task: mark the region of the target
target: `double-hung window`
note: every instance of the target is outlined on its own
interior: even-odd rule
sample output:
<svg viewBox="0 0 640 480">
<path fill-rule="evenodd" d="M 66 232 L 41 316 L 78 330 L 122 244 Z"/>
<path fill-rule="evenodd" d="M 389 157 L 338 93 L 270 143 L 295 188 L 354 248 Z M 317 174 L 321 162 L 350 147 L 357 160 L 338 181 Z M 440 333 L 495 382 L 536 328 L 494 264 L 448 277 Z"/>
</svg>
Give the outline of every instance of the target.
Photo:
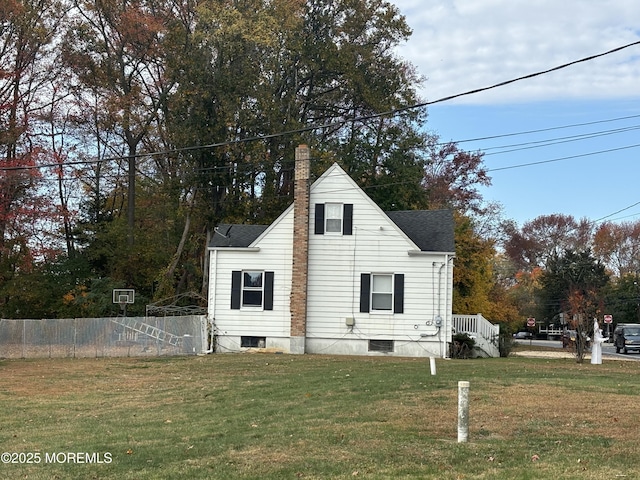
<svg viewBox="0 0 640 480">
<path fill-rule="evenodd" d="M 232 271 L 231 306 L 232 309 L 242 309 L 261 308 L 265 310 L 273 310 L 273 296 L 274 272 L 255 270 L 245 270 L 241 271 Z"/>
<path fill-rule="evenodd" d="M 404 274 L 394 273 L 362 273 L 360 285 L 360 312 L 365 313 L 390 313 L 399 314 L 404 312 Z"/>
<path fill-rule="evenodd" d="M 242 275 L 242 307 L 263 307 L 263 276 L 264 272 L 260 271 L 244 271 Z"/>
<path fill-rule="evenodd" d="M 334 203 L 321 203 L 315 204 L 315 215 L 314 234 L 319 235 L 332 235 L 336 236 L 345 235 L 352 235 L 353 227 L 353 204 Z"/>
<path fill-rule="evenodd" d="M 393 307 L 393 274 L 371 274 L 371 311 L 392 311 Z"/>
<path fill-rule="evenodd" d="M 343 205 L 336 203 L 325 203 L 325 233 L 330 234 L 341 234 L 343 230 Z"/>
</svg>

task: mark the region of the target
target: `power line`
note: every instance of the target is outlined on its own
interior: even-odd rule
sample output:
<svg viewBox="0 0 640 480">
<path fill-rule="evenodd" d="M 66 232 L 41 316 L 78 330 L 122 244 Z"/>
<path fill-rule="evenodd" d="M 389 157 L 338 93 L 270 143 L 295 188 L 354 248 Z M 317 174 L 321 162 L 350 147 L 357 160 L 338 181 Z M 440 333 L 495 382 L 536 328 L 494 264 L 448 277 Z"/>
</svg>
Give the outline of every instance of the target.
<svg viewBox="0 0 640 480">
<path fill-rule="evenodd" d="M 536 72 L 487 86 L 444 97 L 431 101 L 423 102 L 379 113 L 316 125 L 312 125 L 292 130 L 270 134 L 260 135 L 199 146 L 192 146 L 162 151 L 141 153 L 130 156 L 107 157 L 100 160 L 69 162 L 65 165 L 93 164 L 101 162 L 121 160 L 133 157 L 138 158 L 172 154 L 197 150 L 210 149 L 242 143 L 247 143 L 312 131 L 336 127 L 348 123 L 361 122 L 378 118 L 397 115 L 412 110 L 483 92 L 564 69 L 577 64 L 582 63 L 615 53 L 633 46 L 640 45 L 640 40 L 604 52 L 579 59 L 545 70 Z M 59 166 L 59 164 L 43 164 L 45 165 L 14 167 L 0 167 L 0 171 L 33 169 Z"/>
<path fill-rule="evenodd" d="M 488 156 L 514 152 L 516 151 L 529 150 L 535 148 L 539 148 L 578 141 L 594 139 L 595 138 L 627 132 L 640 129 L 640 125 L 636 125 L 632 126 L 611 130 L 587 133 L 577 135 L 536 141 L 517 144 L 482 148 L 485 157 Z M 489 153 L 484 153 L 488 150 L 501 150 L 501 151 Z"/>
<path fill-rule="evenodd" d="M 633 204 L 623 208 L 617 211 L 605 216 L 595 220 L 591 223 L 598 223 L 617 214 L 630 209 L 636 206 L 640 205 L 640 201 Z"/>
<path fill-rule="evenodd" d="M 550 146 L 577 141 L 586 140 L 640 129 L 640 124 L 616 129 L 606 130 L 563 137 L 559 137 L 543 140 L 490 147 L 484 147 L 480 149 L 483 153 L 484 157 Z M 611 151 L 612 150 L 605 150 L 603 151 L 586 153 L 574 156 L 548 160 L 532 163 L 513 165 L 505 167 L 497 167 L 487 171 L 494 171 L 531 166 L 540 163 L 551 163 L 568 159 L 594 155 Z M 235 167 L 231 165 L 214 165 L 203 167 L 197 167 L 191 170 L 193 172 L 220 172 L 233 170 Z M 77 162 L 71 162 L 62 164 L 55 164 L 56 168 L 64 167 Z M 602 121 L 588 122 L 587 124 L 594 124 L 612 121 L 614 120 L 604 120 Z M 566 127 L 552 127 L 541 131 L 547 131 Z M 633 148 L 637 145 L 633 145 L 628 147 L 622 147 L 620 149 Z M 502 150 L 497 152 L 486 152 L 490 150 Z M 622 118 L 629 118 L 640 117 L 639 116 L 621 117 Z M 513 133 L 508 135 L 518 135 L 518 133 Z M 41 165 L 40 168 L 45 168 L 45 165 Z M 58 176 L 51 179 L 57 180 Z M 72 178 L 66 178 L 66 180 L 72 180 Z M 578 126 L 586 124 L 575 124 Z M 485 137 L 488 138 L 497 138 L 495 137 Z"/>
<path fill-rule="evenodd" d="M 504 86 L 520 81 L 533 78 L 550 73 L 581 63 L 605 56 L 631 47 L 636 45 L 640 45 L 640 41 L 636 41 L 604 52 L 586 57 L 557 66 L 546 70 L 537 72 L 494 84 L 490 86 L 472 90 L 462 93 L 441 98 L 437 100 L 420 104 L 422 106 L 438 103 L 473 94 Z"/>
<path fill-rule="evenodd" d="M 617 117 L 617 118 L 602 120 L 559 126 L 545 128 L 497 135 L 482 137 L 460 140 L 453 140 L 449 142 L 440 142 L 435 145 L 442 145 L 450 143 L 456 143 L 456 144 L 489 140 L 514 136 L 526 135 L 536 133 L 540 133 L 557 130 L 571 128 L 594 125 L 595 124 L 606 123 L 630 119 L 640 118 L 640 115 L 630 115 L 632 116 Z"/>
<path fill-rule="evenodd" d="M 627 146 L 609 149 L 581 154 L 569 156 L 546 160 L 525 163 L 502 167 L 487 169 L 487 172 L 491 172 L 500 171 L 537 165 L 557 162 L 572 159 L 579 158 L 617 151 L 634 148 L 640 147 L 640 144 L 635 144 Z"/>
</svg>

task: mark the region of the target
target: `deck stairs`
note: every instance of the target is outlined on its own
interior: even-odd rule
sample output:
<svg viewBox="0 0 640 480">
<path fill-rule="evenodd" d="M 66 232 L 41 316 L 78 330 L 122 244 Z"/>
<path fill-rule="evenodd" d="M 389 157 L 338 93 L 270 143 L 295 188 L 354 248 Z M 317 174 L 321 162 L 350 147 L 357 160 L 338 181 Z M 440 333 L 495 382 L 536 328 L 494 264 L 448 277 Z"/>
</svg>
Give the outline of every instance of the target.
<svg viewBox="0 0 640 480">
<path fill-rule="evenodd" d="M 480 355 L 490 357 L 500 357 L 499 344 L 499 336 L 500 330 L 499 325 L 491 323 L 480 314 L 472 315 L 462 315 L 454 314 L 452 317 L 454 332 L 459 333 L 466 333 L 475 340 L 476 349 Z"/>
</svg>

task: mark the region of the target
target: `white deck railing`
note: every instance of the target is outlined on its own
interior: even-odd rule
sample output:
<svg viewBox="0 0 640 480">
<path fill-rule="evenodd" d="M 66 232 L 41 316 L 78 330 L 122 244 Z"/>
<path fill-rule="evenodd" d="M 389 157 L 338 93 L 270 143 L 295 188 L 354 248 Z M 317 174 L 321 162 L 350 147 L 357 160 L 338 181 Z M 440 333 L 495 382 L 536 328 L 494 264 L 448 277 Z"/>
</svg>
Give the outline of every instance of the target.
<svg viewBox="0 0 640 480">
<path fill-rule="evenodd" d="M 491 323 L 480 314 L 472 315 L 460 315 L 454 314 L 452 317 L 454 330 L 458 333 L 466 333 L 474 337 L 476 343 L 476 347 L 483 351 L 488 355 L 492 357 L 499 357 L 499 325 Z"/>
</svg>

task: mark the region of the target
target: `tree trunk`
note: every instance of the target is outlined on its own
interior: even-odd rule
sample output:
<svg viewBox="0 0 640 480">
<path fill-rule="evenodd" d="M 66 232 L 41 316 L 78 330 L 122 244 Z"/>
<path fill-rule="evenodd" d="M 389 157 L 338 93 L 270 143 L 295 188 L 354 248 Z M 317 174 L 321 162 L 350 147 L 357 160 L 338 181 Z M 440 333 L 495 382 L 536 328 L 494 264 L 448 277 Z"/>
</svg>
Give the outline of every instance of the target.
<svg viewBox="0 0 640 480">
<path fill-rule="evenodd" d="M 171 282 L 179 261 L 183 252 L 185 243 L 189 233 L 191 220 L 190 215 L 190 208 L 188 209 L 182 235 L 172 262 L 165 274 L 165 279 L 169 282 Z"/>
</svg>

